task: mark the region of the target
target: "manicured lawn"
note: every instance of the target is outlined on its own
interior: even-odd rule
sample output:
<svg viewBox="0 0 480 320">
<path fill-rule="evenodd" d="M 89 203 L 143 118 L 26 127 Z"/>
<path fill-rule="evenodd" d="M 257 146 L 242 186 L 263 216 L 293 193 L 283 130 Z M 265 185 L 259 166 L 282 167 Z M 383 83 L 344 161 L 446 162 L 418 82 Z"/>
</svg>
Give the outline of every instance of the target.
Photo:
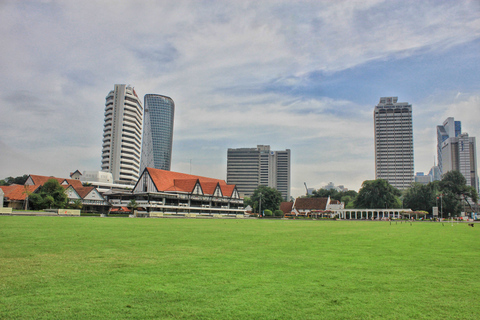
<svg viewBox="0 0 480 320">
<path fill-rule="evenodd" d="M 464 224 L 447 224 L 424 222 L 407 223 L 334 221 L 185 219 L 147 219 L 76 217 L 26 217 L 0 216 L 0 319 L 149 319 L 153 318 L 240 319 L 468 319 L 480 319 L 479 242 L 480 224 L 472 228 Z"/>
</svg>

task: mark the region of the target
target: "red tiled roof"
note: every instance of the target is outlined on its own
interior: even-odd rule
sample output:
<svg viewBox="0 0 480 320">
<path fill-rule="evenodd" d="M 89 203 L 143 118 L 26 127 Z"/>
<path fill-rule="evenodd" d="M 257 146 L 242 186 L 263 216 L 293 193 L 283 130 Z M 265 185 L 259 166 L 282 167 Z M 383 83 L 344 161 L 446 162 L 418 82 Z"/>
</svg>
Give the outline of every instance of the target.
<svg viewBox="0 0 480 320">
<path fill-rule="evenodd" d="M 198 180 L 196 179 L 175 179 L 174 182 L 174 186 L 165 191 L 177 191 L 192 192 Z"/>
<path fill-rule="evenodd" d="M 224 197 L 231 197 L 235 189 L 235 185 L 220 185 L 221 190 Z"/>
<path fill-rule="evenodd" d="M 158 191 L 185 191 L 192 183 L 192 181 L 198 181 L 202 184 L 204 182 L 213 182 L 218 183 L 221 185 L 226 185 L 226 182 L 223 180 L 193 175 L 158 169 L 150 168 L 146 168 L 156 187 Z M 189 192 L 193 191 L 194 183 L 190 190 L 185 192 Z"/>
<path fill-rule="evenodd" d="M 280 206 L 280 210 L 285 214 L 286 213 L 290 213 L 292 210 L 293 206 L 293 202 L 281 202 Z"/>
<path fill-rule="evenodd" d="M 82 199 L 84 199 L 94 188 L 93 186 L 89 186 L 85 187 L 81 186 L 83 187 L 74 187 L 75 190 Z"/>
<path fill-rule="evenodd" d="M 27 195 L 25 191 L 27 190 L 27 192 L 32 193 L 36 191 L 39 187 L 38 185 L 32 185 L 28 186 L 20 185 L 12 185 L 8 186 L 0 186 L 4 193 L 4 197 L 9 200 L 18 201 L 24 201 Z"/>
<path fill-rule="evenodd" d="M 295 202 L 295 209 L 300 210 L 325 210 L 327 205 L 328 199 L 329 198 L 297 198 Z"/>
<path fill-rule="evenodd" d="M 40 186 L 46 183 L 48 180 L 53 179 L 57 180 L 61 185 L 65 180 L 70 185 L 71 185 L 76 188 L 77 187 L 82 187 L 82 185 L 81 181 L 73 179 L 69 179 L 53 177 L 44 176 L 36 175 L 30 175 L 30 177 L 35 185 Z"/>
<path fill-rule="evenodd" d="M 217 185 L 218 187 L 218 182 L 204 182 L 200 184 L 202 185 L 201 186 L 204 194 L 211 195 L 215 192 Z"/>
</svg>

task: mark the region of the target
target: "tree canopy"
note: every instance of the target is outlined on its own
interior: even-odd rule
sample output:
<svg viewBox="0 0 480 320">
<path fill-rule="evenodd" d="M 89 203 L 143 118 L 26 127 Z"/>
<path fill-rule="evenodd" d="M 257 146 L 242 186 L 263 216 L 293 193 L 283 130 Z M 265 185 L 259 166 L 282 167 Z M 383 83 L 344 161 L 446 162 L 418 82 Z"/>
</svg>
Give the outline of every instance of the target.
<svg viewBox="0 0 480 320">
<path fill-rule="evenodd" d="M 68 202 L 68 198 L 65 192 L 65 190 L 56 179 L 49 179 L 44 185 L 40 187 L 38 192 L 34 193 L 29 196 L 29 200 L 31 207 L 36 210 L 40 210 L 48 208 L 65 208 Z"/>
<path fill-rule="evenodd" d="M 409 208 L 415 211 L 426 211 L 432 214 L 432 209 L 436 204 L 436 196 L 438 188 L 438 183 L 430 183 L 426 185 L 414 183 L 411 188 L 405 190 L 404 195 L 404 207 Z"/>
<path fill-rule="evenodd" d="M 276 210 L 278 210 L 283 199 L 281 193 L 277 190 L 273 188 L 265 186 L 258 186 L 254 191 L 253 195 L 250 198 L 250 202 L 253 208 L 254 212 L 259 213 L 259 204 L 261 198 L 261 210 L 270 210 L 273 212 Z"/>
<path fill-rule="evenodd" d="M 375 180 L 368 180 L 364 181 L 360 190 L 354 202 L 355 208 L 397 208 L 401 207 L 401 203 L 398 198 L 401 194 L 401 192 L 388 183 L 385 179 L 377 179 Z"/>
<path fill-rule="evenodd" d="M 14 184 L 23 185 L 26 181 L 27 180 L 29 175 L 26 175 L 26 174 L 22 176 L 12 177 L 11 176 L 6 178 L 2 180 L 0 180 L 0 185 L 6 186 Z"/>
</svg>

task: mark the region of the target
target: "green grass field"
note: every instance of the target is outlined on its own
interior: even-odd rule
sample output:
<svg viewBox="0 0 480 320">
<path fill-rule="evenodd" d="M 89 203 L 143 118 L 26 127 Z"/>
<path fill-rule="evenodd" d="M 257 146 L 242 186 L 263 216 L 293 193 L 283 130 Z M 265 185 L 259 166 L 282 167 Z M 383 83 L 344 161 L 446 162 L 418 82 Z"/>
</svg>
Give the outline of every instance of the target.
<svg viewBox="0 0 480 320">
<path fill-rule="evenodd" d="M 26 217 L 0 216 L 0 319 L 178 319 L 476 319 L 480 318 L 479 246 L 480 224 L 473 229 L 465 224 L 447 224 L 424 222 L 406 223 L 331 221 L 191 219 L 149 219 L 70 217 Z"/>
</svg>

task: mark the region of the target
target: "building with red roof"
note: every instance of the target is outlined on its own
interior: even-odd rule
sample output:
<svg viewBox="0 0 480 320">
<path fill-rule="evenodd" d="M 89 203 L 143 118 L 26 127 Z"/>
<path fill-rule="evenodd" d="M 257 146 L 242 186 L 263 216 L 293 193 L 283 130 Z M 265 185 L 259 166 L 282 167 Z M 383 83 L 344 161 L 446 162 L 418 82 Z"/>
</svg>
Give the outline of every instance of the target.
<svg viewBox="0 0 480 320">
<path fill-rule="evenodd" d="M 18 185 L 14 185 L 6 186 L 0 186 L 0 188 L 4 194 L 4 201 L 7 207 L 10 207 L 14 209 L 25 209 L 25 203 L 28 199 L 28 195 L 35 192 L 39 187 L 38 185 Z M 0 205 L 3 206 L 3 203 Z"/>
<path fill-rule="evenodd" d="M 127 206 L 133 198 L 140 208 L 144 208 L 147 212 L 156 211 L 172 213 L 200 213 L 213 214 L 217 213 L 228 214 L 244 214 L 243 199 L 241 198 L 235 185 L 228 185 L 224 180 L 152 168 L 145 168 L 135 186 L 131 192 L 107 193 L 105 194 L 114 207 Z"/>
</svg>

